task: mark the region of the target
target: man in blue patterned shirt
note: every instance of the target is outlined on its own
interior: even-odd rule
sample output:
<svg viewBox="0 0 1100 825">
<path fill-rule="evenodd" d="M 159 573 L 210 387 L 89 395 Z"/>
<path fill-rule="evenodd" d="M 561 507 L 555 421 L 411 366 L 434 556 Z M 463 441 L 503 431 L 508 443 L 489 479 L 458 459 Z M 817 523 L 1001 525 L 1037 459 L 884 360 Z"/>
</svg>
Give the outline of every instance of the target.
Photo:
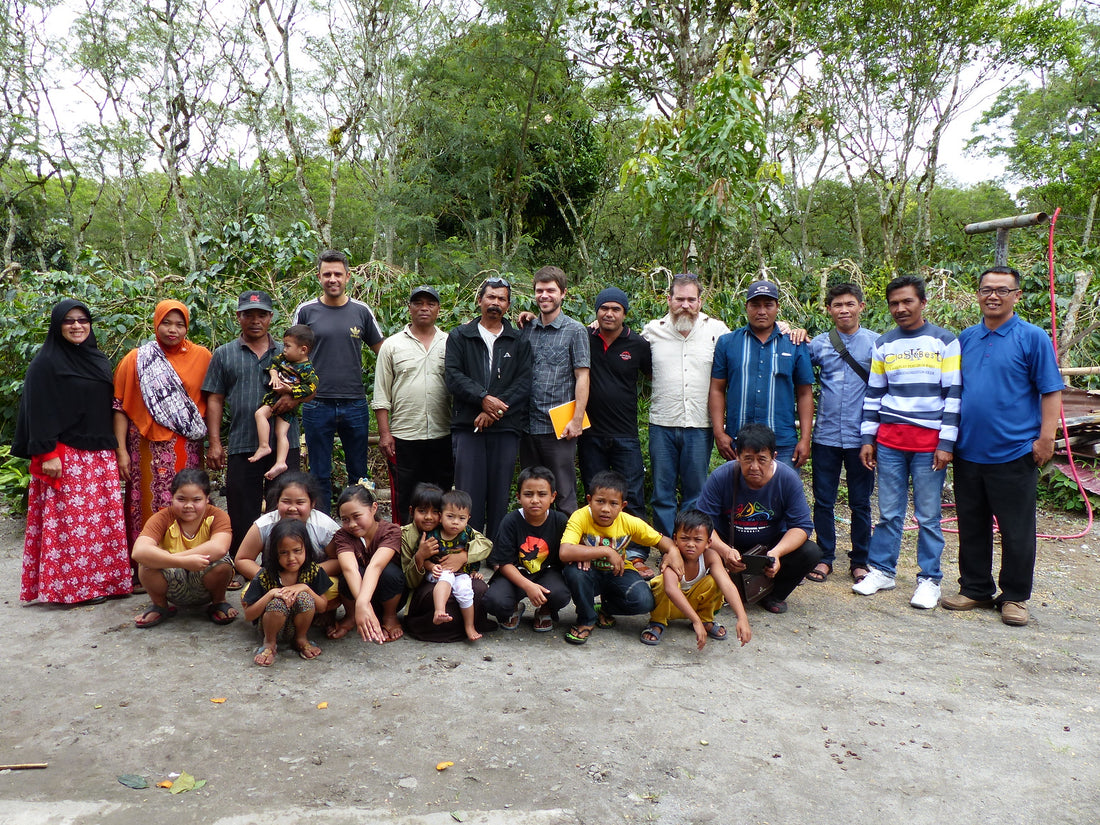
<svg viewBox="0 0 1100 825">
<path fill-rule="evenodd" d="M 555 475 L 558 493 L 556 507 L 569 515 L 577 508 L 576 483 L 576 451 L 589 394 L 590 349 L 587 331 L 583 325 L 562 312 L 561 307 L 566 290 L 566 274 L 557 266 L 544 266 L 534 274 L 534 291 L 540 314 L 524 327 L 524 338 L 530 345 L 533 362 L 528 434 L 521 445 L 520 460 L 524 468 L 539 465 L 548 467 Z M 556 432 L 549 414 L 549 409 L 576 400 L 574 414 L 560 433 Z"/>
<path fill-rule="evenodd" d="M 835 505 L 842 470 L 846 473 L 847 495 L 851 516 L 849 563 L 853 580 L 859 583 L 867 574 L 867 556 L 871 533 L 871 496 L 874 486 L 874 472 L 865 467 L 860 460 L 862 410 L 874 345 L 879 335 L 860 326 L 860 316 L 865 306 L 862 290 L 852 282 L 833 285 L 826 294 L 826 309 L 834 323 L 834 329 L 817 336 L 809 343 L 811 362 L 818 371 L 820 390 L 811 448 L 813 475 L 813 517 L 817 541 L 822 551 L 822 559 L 806 577 L 812 582 L 824 582 L 833 569 L 836 551 Z"/>
</svg>

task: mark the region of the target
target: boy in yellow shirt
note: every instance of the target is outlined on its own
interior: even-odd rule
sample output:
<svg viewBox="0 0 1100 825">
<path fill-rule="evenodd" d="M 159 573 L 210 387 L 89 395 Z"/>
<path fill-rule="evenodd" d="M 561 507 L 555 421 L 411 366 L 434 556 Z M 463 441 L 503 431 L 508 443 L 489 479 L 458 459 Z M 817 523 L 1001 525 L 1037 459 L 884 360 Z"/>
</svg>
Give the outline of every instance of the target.
<svg viewBox="0 0 1100 825">
<path fill-rule="evenodd" d="M 614 614 L 635 615 L 653 611 L 655 603 L 651 588 L 626 557 L 626 550 L 631 543 L 645 547 L 656 547 L 663 555 L 662 568 L 672 568 L 678 577 L 683 575 L 683 562 L 672 540 L 662 535 L 641 519 L 624 512 L 627 483 L 621 475 L 612 471 L 596 473 L 590 482 L 586 506 L 574 512 L 567 523 L 560 545 L 560 558 L 564 566 L 563 574 L 576 607 L 577 622 L 565 636 L 567 642 L 579 645 L 586 642 L 594 627 L 609 628 L 615 624 Z M 594 604 L 597 595 L 601 598 L 601 608 L 597 611 Z"/>
</svg>

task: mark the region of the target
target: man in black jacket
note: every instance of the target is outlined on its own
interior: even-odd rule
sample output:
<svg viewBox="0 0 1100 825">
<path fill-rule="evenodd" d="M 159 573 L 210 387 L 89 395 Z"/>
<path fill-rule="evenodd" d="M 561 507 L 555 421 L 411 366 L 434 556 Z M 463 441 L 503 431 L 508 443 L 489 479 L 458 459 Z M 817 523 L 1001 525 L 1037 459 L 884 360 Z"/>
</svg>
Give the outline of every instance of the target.
<svg viewBox="0 0 1100 825">
<path fill-rule="evenodd" d="M 510 488 L 520 440 L 528 415 L 532 362 L 529 345 L 504 317 L 510 306 L 510 285 L 503 278 L 490 278 L 481 285 L 476 297 L 481 317 L 453 329 L 448 337 L 445 366 L 445 383 L 453 397 L 452 430 L 456 487 L 469 493 L 473 501 L 469 524 L 492 539 L 508 508 Z"/>
</svg>

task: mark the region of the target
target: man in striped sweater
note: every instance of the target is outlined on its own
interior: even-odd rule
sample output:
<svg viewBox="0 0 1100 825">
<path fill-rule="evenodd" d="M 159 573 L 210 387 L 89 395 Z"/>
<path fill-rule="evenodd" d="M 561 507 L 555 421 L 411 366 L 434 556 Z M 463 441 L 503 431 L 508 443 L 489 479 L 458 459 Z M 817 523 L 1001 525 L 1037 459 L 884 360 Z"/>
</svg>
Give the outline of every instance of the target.
<svg viewBox="0 0 1100 825">
<path fill-rule="evenodd" d="M 957 436 L 961 394 L 960 351 L 957 336 L 924 320 L 923 313 L 926 303 L 924 281 L 915 275 L 897 277 L 886 286 L 887 304 L 898 327 L 878 338 L 873 351 L 870 379 L 863 406 L 861 461 L 871 470 L 877 469 L 880 518 L 872 536 L 869 551 L 870 574 L 852 589 L 863 596 L 894 588 L 910 481 L 913 491 L 915 516 L 919 524 L 917 555 L 919 571 L 911 606 L 928 610 L 939 605 L 941 575 L 940 562 L 944 541 L 940 523 L 942 491 L 947 465 L 951 462 Z"/>
</svg>

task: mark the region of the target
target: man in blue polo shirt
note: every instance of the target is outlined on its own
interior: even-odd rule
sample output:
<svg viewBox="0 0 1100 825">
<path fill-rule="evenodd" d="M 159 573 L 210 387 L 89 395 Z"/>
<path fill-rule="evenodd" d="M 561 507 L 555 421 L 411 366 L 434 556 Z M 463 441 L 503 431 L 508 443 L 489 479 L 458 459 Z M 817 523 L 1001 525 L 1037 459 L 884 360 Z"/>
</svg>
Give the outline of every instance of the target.
<svg viewBox="0 0 1100 825">
<path fill-rule="evenodd" d="M 814 408 L 812 387 L 814 378 L 808 347 L 804 344 L 795 345 L 778 329 L 779 290 L 775 284 L 767 281 L 756 281 L 750 286 L 746 294 L 747 325 L 719 338 L 715 348 L 709 396 L 709 409 L 716 445 L 721 455 L 728 460 L 735 459 L 732 434 L 736 434 L 747 423 L 763 423 L 775 432 L 777 450 L 776 461 L 800 468 L 810 456 Z"/>
<path fill-rule="evenodd" d="M 941 599 L 944 609 L 968 610 L 1000 603 L 1002 622 L 1014 626 L 1027 625 L 1036 553 L 1036 486 L 1039 466 L 1052 457 L 1064 383 L 1057 366 L 1051 340 L 1041 329 L 1020 319 L 1013 309 L 1022 294 L 1017 270 L 999 265 L 985 271 L 979 278 L 978 293 L 983 320 L 960 333 L 962 388 L 959 434 L 955 449 L 954 475 L 959 534 L 960 594 Z M 997 589 L 992 574 L 994 516 L 1001 536 L 1000 596 L 995 599 Z"/>
</svg>

